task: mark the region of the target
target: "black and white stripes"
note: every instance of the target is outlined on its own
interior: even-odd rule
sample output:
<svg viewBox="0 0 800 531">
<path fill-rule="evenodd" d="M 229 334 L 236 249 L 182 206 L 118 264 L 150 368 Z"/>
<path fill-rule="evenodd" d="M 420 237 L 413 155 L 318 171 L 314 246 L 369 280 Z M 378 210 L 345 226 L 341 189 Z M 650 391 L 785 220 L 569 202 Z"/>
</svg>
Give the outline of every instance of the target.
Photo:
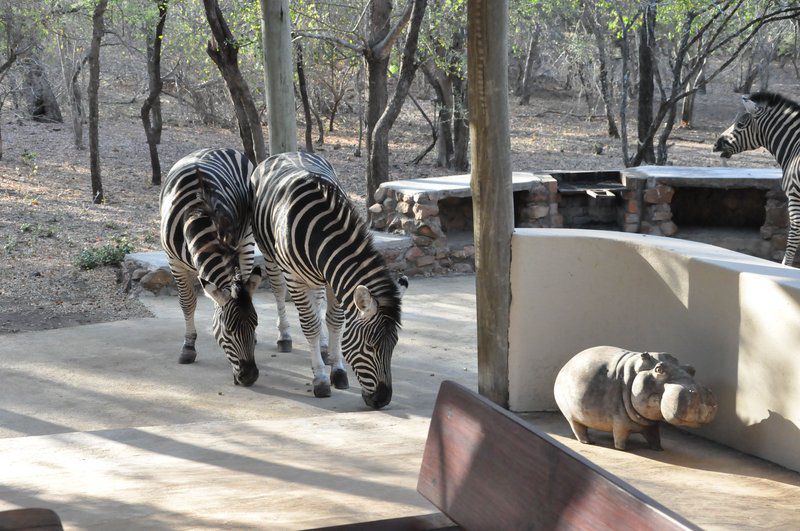
<svg viewBox="0 0 800 531">
<path fill-rule="evenodd" d="M 800 105 L 780 95 L 767 92 L 761 92 L 741 97 L 746 111 L 738 116 L 734 124 L 725 131 L 717 140 L 714 147 L 714 152 L 720 152 L 722 158 L 729 158 L 734 154 L 744 151 L 764 147 L 774 155 L 783 170 L 782 187 L 788 198 L 789 231 L 783 265 L 793 265 L 800 239 Z"/>
<path fill-rule="evenodd" d="M 178 287 L 180 303 L 186 323 L 185 340 L 178 362 L 191 363 L 196 359 L 195 341 L 197 336 L 194 321 L 196 298 L 192 283 L 197 276 L 207 296 L 214 300 L 213 333 L 231 363 L 235 383 L 249 386 L 259 377 L 254 357 L 255 331 L 257 319 L 251 296 L 261 279 L 260 269 L 253 269 L 254 241 L 251 226 L 252 191 L 249 180 L 253 165 L 243 153 L 230 149 L 205 149 L 193 153 L 177 162 L 169 172 L 161 192 L 161 240 Z"/>
<path fill-rule="evenodd" d="M 315 396 L 330 396 L 330 380 L 338 389 L 348 386 L 342 355 L 352 367 L 361 385 L 363 399 L 371 407 L 380 408 L 389 403 L 392 395 L 391 358 L 400 326 L 400 298 L 408 282 L 403 276 L 397 284 L 392 279 L 382 257 L 374 248 L 368 230 L 339 185 L 332 167 L 322 157 L 304 153 L 289 153 L 271 157 L 258 166 L 252 176 L 254 195 L 253 227 L 256 241 L 264 254 L 268 273 L 278 306 L 280 335 L 279 344 L 289 340 L 284 304 L 284 275 L 290 293 L 299 311 L 302 329 L 310 345 Z M 326 318 L 329 336 L 329 362 L 332 366 L 330 378 L 326 374 L 320 351 L 320 312 L 318 306 L 318 294 L 321 289 L 328 291 Z"/>
</svg>

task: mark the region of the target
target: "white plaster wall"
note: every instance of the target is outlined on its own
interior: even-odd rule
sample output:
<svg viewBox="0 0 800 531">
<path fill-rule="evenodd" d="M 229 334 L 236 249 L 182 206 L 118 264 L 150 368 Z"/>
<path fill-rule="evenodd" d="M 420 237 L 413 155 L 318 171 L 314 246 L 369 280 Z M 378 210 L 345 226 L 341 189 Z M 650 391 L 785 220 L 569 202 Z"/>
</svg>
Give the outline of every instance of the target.
<svg viewBox="0 0 800 531">
<path fill-rule="evenodd" d="M 669 238 L 617 232 L 564 229 L 517 229 L 513 237 L 511 273 L 512 293 L 509 364 L 509 398 L 512 411 L 556 410 L 552 389 L 557 371 L 574 354 L 590 346 L 611 345 L 637 350 L 666 351 L 697 368 L 697 379 L 711 387 L 721 403 L 716 420 L 698 432 L 703 436 L 800 471 L 800 271 L 712 246 Z"/>
</svg>

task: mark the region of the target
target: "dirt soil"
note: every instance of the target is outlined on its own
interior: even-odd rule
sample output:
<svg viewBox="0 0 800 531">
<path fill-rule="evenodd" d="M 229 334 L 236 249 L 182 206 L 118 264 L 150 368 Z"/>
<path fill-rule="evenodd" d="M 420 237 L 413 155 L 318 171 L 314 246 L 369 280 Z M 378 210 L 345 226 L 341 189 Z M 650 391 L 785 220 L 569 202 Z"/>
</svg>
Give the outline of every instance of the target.
<svg viewBox="0 0 800 531">
<path fill-rule="evenodd" d="M 158 250 L 158 187 L 149 186 L 149 159 L 139 115 L 139 103 L 127 105 L 101 104 L 101 164 L 106 203 L 92 205 L 88 151 L 74 148 L 70 124 L 40 124 L 23 119 L 10 108 L 1 116 L 3 151 L 0 167 L 0 334 L 146 316 L 148 312 L 139 301 L 119 291 L 119 269 L 109 266 L 83 271 L 75 263 L 82 249 L 108 243 L 121 236 L 127 237 L 137 251 Z M 519 106 L 513 96 L 510 107 L 513 169 L 519 171 L 554 169 L 617 169 L 622 167 L 620 141 L 608 138 L 600 107 L 589 115 L 588 105 L 571 93 L 542 91 L 528 106 Z M 721 162 L 710 149 L 718 134 L 730 125 L 740 108 L 739 95 L 732 92 L 730 82 L 720 81 L 697 99 L 695 128 L 675 130 L 671 140 L 670 161 L 676 165 L 717 166 Z M 391 179 L 439 176 L 452 172 L 436 167 L 433 153 L 416 166 L 407 163 L 429 143 L 429 128 L 415 108 L 408 104 L 391 134 Z M 164 173 L 181 157 L 199 148 L 221 146 L 240 147 L 236 132 L 189 123 L 180 118 L 171 100 L 164 100 L 166 124 L 159 150 Z M 364 174 L 365 159 L 353 156 L 357 143 L 357 118 L 343 114 L 318 150 L 331 161 L 351 198 L 363 208 L 365 191 Z M 734 157 L 730 166 L 775 167 L 774 159 L 762 151 Z M 771 89 L 798 99 L 797 80 L 788 72 L 774 74 Z M 628 131 L 636 132 L 633 122 Z"/>
</svg>

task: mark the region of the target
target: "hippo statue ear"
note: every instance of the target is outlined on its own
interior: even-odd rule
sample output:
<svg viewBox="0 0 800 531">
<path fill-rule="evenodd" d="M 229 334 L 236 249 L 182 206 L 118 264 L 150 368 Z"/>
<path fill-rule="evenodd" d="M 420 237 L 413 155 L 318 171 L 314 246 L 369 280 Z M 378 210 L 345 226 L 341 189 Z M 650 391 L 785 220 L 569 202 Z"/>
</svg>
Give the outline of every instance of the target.
<svg viewBox="0 0 800 531">
<path fill-rule="evenodd" d="M 640 355 L 641 360 L 644 361 L 649 361 L 653 360 L 653 358 L 649 352 L 642 352 Z"/>
<path fill-rule="evenodd" d="M 681 368 L 691 375 L 693 377 L 694 377 L 696 372 L 695 368 L 691 365 L 685 364 L 686 365 L 681 365 Z"/>
</svg>

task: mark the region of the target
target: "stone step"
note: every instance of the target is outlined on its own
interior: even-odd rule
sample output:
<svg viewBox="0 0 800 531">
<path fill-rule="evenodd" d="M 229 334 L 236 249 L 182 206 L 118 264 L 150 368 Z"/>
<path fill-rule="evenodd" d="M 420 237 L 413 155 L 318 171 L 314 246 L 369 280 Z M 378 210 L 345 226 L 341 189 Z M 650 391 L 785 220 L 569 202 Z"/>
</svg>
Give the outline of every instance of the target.
<svg viewBox="0 0 800 531">
<path fill-rule="evenodd" d="M 165 251 L 150 251 L 127 254 L 123 262 L 124 280 L 124 291 L 136 294 L 142 291 L 156 295 L 176 295 L 176 287 L 169 266 Z M 377 251 L 383 254 L 389 263 L 395 262 L 398 257 L 402 258 L 406 250 L 413 246 L 411 236 L 375 231 L 371 231 L 374 245 Z M 263 267 L 264 259 L 260 250 L 256 247 L 255 264 Z M 268 288 L 268 282 L 262 283 L 262 289 Z"/>
</svg>

